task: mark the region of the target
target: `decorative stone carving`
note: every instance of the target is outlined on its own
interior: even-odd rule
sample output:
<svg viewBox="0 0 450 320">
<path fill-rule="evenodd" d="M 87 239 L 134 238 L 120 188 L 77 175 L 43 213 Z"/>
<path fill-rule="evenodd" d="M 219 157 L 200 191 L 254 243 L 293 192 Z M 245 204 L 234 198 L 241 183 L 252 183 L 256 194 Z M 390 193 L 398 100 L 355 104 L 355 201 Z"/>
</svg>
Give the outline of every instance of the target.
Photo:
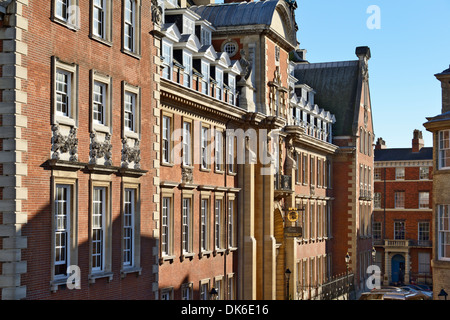
<svg viewBox="0 0 450 320">
<path fill-rule="evenodd" d="M 105 158 L 104 166 L 112 166 L 112 152 L 111 135 L 108 133 L 106 133 L 105 138 L 103 142 L 99 142 L 97 139 L 97 133 L 94 129 L 90 134 L 91 141 L 90 148 L 90 159 L 89 164 L 96 164 L 96 160 L 101 158 Z"/>
<path fill-rule="evenodd" d="M 160 5 L 158 4 L 158 0 L 152 0 L 151 3 L 151 8 L 152 20 L 154 24 L 159 25 L 162 23 L 162 9 Z"/>
<path fill-rule="evenodd" d="M 74 162 L 78 161 L 78 154 L 77 156 L 78 148 L 77 129 L 74 127 L 71 128 L 68 136 L 65 136 L 60 133 L 60 127 L 57 123 L 52 126 L 53 135 L 52 138 L 52 159 L 59 160 L 61 153 L 69 153 L 70 156 L 68 160 Z"/>
<path fill-rule="evenodd" d="M 122 150 L 122 167 L 127 168 L 131 162 L 134 162 L 134 169 L 140 169 L 140 142 L 139 140 L 135 140 L 134 146 L 130 147 L 128 144 L 128 138 L 125 138 L 121 140 L 123 145 Z"/>
<path fill-rule="evenodd" d="M 191 168 L 186 167 L 182 167 L 182 182 L 185 183 L 189 183 L 189 184 L 193 183 L 193 169 Z"/>
<path fill-rule="evenodd" d="M 248 79 L 250 75 L 252 70 L 252 66 L 248 59 L 246 58 L 246 54 L 244 49 L 240 50 L 241 58 L 239 62 L 241 67 L 242 67 L 243 72 L 242 73 L 242 77 L 246 80 Z"/>
</svg>

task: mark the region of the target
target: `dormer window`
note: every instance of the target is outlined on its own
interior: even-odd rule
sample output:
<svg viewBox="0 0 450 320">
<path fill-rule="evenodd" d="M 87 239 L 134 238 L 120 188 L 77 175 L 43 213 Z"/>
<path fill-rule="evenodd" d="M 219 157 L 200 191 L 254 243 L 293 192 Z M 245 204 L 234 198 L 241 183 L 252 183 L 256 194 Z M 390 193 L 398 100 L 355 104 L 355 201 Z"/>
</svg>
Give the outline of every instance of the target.
<svg viewBox="0 0 450 320">
<path fill-rule="evenodd" d="M 210 78 L 209 71 L 210 67 L 208 63 L 203 61 L 201 63 L 201 72 L 203 76 L 202 81 L 202 93 L 208 95 L 209 95 L 209 76 Z"/>
<path fill-rule="evenodd" d="M 223 71 L 220 69 L 216 68 L 216 77 L 215 79 L 217 83 L 216 88 L 216 98 L 220 100 L 222 100 L 223 79 Z"/>
<path fill-rule="evenodd" d="M 183 52 L 183 65 L 184 69 L 183 82 L 184 86 L 191 88 L 192 70 L 192 55 L 186 52 Z"/>
<path fill-rule="evenodd" d="M 208 30 L 202 27 L 201 30 L 201 36 L 200 38 L 202 46 L 207 45 L 211 45 L 211 31 Z"/>
<path fill-rule="evenodd" d="M 183 16 L 183 29 L 182 33 L 185 34 L 194 34 L 195 26 L 195 25 L 194 21 L 190 19 L 185 16 Z"/>
<path fill-rule="evenodd" d="M 228 77 L 228 86 L 230 87 L 229 98 L 229 103 L 233 105 L 235 104 L 235 86 L 236 88 L 235 80 L 235 76 L 230 74 Z"/>
<path fill-rule="evenodd" d="M 162 43 L 162 54 L 163 62 L 162 60 L 163 71 L 163 75 L 162 73 L 163 78 L 170 80 L 172 79 L 172 59 L 173 55 L 172 44 L 164 41 Z"/>
</svg>

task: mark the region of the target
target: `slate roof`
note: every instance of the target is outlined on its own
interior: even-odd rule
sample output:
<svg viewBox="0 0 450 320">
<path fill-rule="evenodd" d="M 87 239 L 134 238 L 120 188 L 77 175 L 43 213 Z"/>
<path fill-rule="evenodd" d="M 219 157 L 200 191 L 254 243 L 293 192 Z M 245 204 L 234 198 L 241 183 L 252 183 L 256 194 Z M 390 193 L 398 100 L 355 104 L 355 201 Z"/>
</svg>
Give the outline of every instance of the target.
<svg viewBox="0 0 450 320">
<path fill-rule="evenodd" d="M 439 75 L 450 74 L 450 65 L 449 68 L 445 70 L 440 73 L 439 73 L 435 75 Z"/>
<path fill-rule="evenodd" d="M 433 147 L 424 147 L 418 152 L 412 152 L 412 148 L 393 148 L 374 150 L 374 162 L 381 161 L 404 161 L 413 160 L 411 161 L 418 160 L 433 160 Z"/>
<path fill-rule="evenodd" d="M 189 9 L 201 16 L 201 18 L 208 21 L 217 28 L 233 26 L 254 25 L 271 25 L 272 19 L 278 0 L 268 0 L 266 1 L 243 2 L 235 3 L 226 3 L 202 5 L 189 7 Z"/>
<path fill-rule="evenodd" d="M 315 103 L 335 115 L 336 122 L 333 126 L 333 136 L 349 135 L 353 134 L 352 128 L 354 119 L 355 107 L 355 103 L 358 85 L 359 67 L 359 60 L 349 61 L 325 63 L 297 64 L 295 68 L 294 73 L 294 77 L 298 80 L 297 84 L 306 84 L 314 89 L 316 93 L 314 97 Z"/>
</svg>

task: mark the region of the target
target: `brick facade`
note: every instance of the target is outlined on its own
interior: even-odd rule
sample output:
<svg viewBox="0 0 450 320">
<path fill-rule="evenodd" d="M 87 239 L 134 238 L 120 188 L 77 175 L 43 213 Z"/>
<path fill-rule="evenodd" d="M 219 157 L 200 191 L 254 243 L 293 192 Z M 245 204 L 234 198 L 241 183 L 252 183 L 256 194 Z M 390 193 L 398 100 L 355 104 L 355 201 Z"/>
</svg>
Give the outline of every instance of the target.
<svg viewBox="0 0 450 320">
<path fill-rule="evenodd" d="M 388 285 L 394 283 L 431 283 L 432 270 L 430 264 L 433 232 L 431 227 L 433 206 L 431 201 L 433 193 L 432 149 L 424 147 L 418 135 L 422 133 L 416 130 L 412 142 L 412 148 L 394 149 L 389 149 L 379 140 L 376 145 L 375 156 L 375 170 L 374 196 L 375 200 L 374 217 L 374 242 L 377 253 L 376 262 L 381 268 L 383 279 L 383 284 Z"/>
</svg>

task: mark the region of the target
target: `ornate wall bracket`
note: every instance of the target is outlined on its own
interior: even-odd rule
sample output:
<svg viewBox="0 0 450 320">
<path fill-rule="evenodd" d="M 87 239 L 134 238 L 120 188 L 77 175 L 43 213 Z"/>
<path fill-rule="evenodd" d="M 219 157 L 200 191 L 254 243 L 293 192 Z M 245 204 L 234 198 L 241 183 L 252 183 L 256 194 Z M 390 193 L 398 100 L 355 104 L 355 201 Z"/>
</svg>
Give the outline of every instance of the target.
<svg viewBox="0 0 450 320">
<path fill-rule="evenodd" d="M 78 151 L 78 147 L 77 128 L 73 127 L 70 130 L 68 136 L 64 136 L 60 131 L 60 128 L 58 124 L 54 124 L 52 127 L 53 134 L 52 139 L 52 159 L 56 160 L 60 160 L 61 153 L 69 153 L 70 157 L 69 156 L 69 161 L 74 162 L 78 162 L 78 157 L 77 153 Z"/>
</svg>

